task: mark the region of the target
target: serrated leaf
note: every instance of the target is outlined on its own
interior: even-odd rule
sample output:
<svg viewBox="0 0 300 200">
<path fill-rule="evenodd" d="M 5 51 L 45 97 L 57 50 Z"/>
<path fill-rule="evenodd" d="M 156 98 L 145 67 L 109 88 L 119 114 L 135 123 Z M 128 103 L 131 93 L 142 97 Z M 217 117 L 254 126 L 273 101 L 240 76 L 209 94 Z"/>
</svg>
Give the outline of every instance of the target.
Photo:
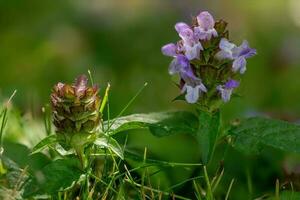
<svg viewBox="0 0 300 200">
<path fill-rule="evenodd" d="M 197 132 L 197 140 L 200 145 L 200 148 L 202 156 L 202 161 L 206 164 L 209 162 L 212 156 L 219 131 L 220 127 L 220 113 L 219 111 L 212 113 L 207 112 L 203 111 L 200 111 L 198 116 L 199 120 L 199 128 Z"/>
<path fill-rule="evenodd" d="M 185 111 L 176 111 L 174 112 L 164 112 L 145 114 L 135 114 L 118 118 L 110 121 L 112 124 L 109 129 L 108 134 L 112 135 L 123 131 L 135 129 L 144 129 L 149 128 L 150 132 L 154 135 L 159 137 L 171 135 L 180 133 L 184 133 L 188 134 L 195 135 L 198 127 L 198 122 L 197 118 L 193 113 Z M 104 124 L 104 127 L 107 129 L 109 126 L 107 120 Z"/>
<path fill-rule="evenodd" d="M 290 152 L 300 153 L 300 126 L 290 123 L 283 121 L 277 120 L 258 117 L 255 117 L 243 120 L 237 125 L 233 127 L 228 133 L 234 136 L 234 142 L 232 143 L 233 147 L 245 153 L 250 154 L 258 154 L 263 148 L 267 146 L 271 147 L 285 151 Z"/>
<path fill-rule="evenodd" d="M 106 147 L 104 148 L 109 148 L 111 151 L 117 155 L 122 159 L 124 159 L 124 155 L 122 147 L 119 144 L 114 138 L 108 136 L 102 135 L 101 137 L 97 138 L 94 142 L 95 145 L 101 148 Z"/>
<path fill-rule="evenodd" d="M 25 186 L 24 197 L 30 197 L 34 195 L 41 194 L 57 194 L 57 192 L 69 187 L 79 180 L 82 173 L 79 167 L 79 162 L 77 159 L 73 159 L 69 158 L 70 159 L 62 159 L 56 160 L 47 165 Z"/>
<path fill-rule="evenodd" d="M 50 135 L 40 141 L 39 143 L 34 146 L 32 150 L 31 155 L 40 152 L 49 146 L 56 143 L 57 142 L 57 138 L 56 135 Z"/>
</svg>

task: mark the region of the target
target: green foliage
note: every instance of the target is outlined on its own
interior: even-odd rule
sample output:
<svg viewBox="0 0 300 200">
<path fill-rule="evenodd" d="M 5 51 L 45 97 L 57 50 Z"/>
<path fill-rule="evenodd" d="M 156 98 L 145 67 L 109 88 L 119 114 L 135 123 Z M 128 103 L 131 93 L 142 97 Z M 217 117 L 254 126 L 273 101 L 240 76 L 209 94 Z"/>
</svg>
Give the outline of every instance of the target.
<svg viewBox="0 0 300 200">
<path fill-rule="evenodd" d="M 112 135 L 123 131 L 135 129 L 142 129 L 149 128 L 150 132 L 154 135 L 160 137 L 176 134 L 180 134 L 183 133 L 188 134 L 195 135 L 197 130 L 198 124 L 197 117 L 192 113 L 185 111 L 177 111 L 173 112 L 164 112 L 145 114 L 135 114 L 117 118 L 113 120 L 104 122 L 104 129 L 107 130 L 110 135 Z"/>
<path fill-rule="evenodd" d="M 28 179 L 28 174 L 26 170 L 19 167 L 17 163 L 16 163 L 10 159 L 4 156 L 0 156 L 0 163 L 1 167 L 0 172 L 0 183 L 1 181 L 0 188 L 0 199 L 8 200 L 21 199 L 21 195 L 23 190 L 23 186 L 24 184 Z"/>
<path fill-rule="evenodd" d="M 202 154 L 202 161 L 206 164 L 209 162 L 212 156 L 217 138 L 217 137 L 219 133 L 221 122 L 220 116 L 220 112 L 219 111 L 212 113 L 207 112 L 203 111 L 198 111 L 199 126 L 196 137 L 200 145 L 200 149 Z"/>
<path fill-rule="evenodd" d="M 28 197 L 33 195 L 42 194 L 46 194 L 53 195 L 60 191 L 70 187 L 79 180 L 82 173 L 79 169 L 79 161 L 76 159 L 69 158 L 67 159 L 62 159 L 56 160 L 47 165 L 43 168 L 41 170 L 29 183 L 25 186 L 24 197 Z"/>
<path fill-rule="evenodd" d="M 34 154 L 40 152 L 51 145 L 55 144 L 57 142 L 57 138 L 56 135 L 50 135 L 48 136 L 40 141 L 40 142 L 33 147 L 31 154 Z"/>
<path fill-rule="evenodd" d="M 280 200 L 295 200 L 300 199 L 300 192 L 288 191 L 285 191 L 281 192 L 280 196 Z"/>
<path fill-rule="evenodd" d="M 242 120 L 238 125 L 232 127 L 229 132 L 230 135 L 234 136 L 234 142 L 232 142 L 233 147 L 245 153 L 250 154 L 258 154 L 263 148 L 267 146 L 271 147 L 285 151 L 290 152 L 300 153 L 300 143 L 299 139 L 300 135 L 300 126 L 290 123 L 283 121 L 257 117 Z"/>
<path fill-rule="evenodd" d="M 119 144 L 114 138 L 105 135 L 101 135 L 101 137 L 97 138 L 94 142 L 94 144 L 98 147 L 103 148 L 108 148 L 110 150 L 122 159 L 124 159 L 124 155 L 122 147 Z"/>
</svg>

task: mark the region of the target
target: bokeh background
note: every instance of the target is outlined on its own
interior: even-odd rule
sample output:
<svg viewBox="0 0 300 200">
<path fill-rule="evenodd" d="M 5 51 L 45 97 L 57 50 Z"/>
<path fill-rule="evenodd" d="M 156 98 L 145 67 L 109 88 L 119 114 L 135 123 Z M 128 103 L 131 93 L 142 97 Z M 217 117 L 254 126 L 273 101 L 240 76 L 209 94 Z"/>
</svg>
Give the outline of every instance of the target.
<svg viewBox="0 0 300 200">
<path fill-rule="evenodd" d="M 229 23 L 230 39 L 239 44 L 246 38 L 252 47 L 257 49 L 258 55 L 248 60 L 248 69 L 240 88 L 241 98 L 235 98 L 223 108 L 224 121 L 238 117 L 262 114 L 267 114 L 279 118 L 297 121 L 300 115 L 300 0 L 294 0 L 147 0 L 73 0 L 66 1 L 44 0 L 31 0 L 27 1 L 15 0 L 0 0 L 0 89 L 2 98 L 8 97 L 14 89 L 18 90 L 13 102 L 19 113 L 26 120 L 19 126 L 28 134 L 24 134 L 15 126 L 9 126 L 8 134 L 18 134 L 17 139 L 25 143 L 36 143 L 37 138 L 43 138 L 42 129 L 38 122 L 41 117 L 41 107 L 48 103 L 52 86 L 59 81 L 71 83 L 78 74 L 86 74 L 89 69 L 103 92 L 108 81 L 112 84 L 110 103 L 111 116 L 115 116 L 147 81 L 148 85 L 126 112 L 128 114 L 135 112 L 149 112 L 179 109 L 192 109 L 183 102 L 172 102 L 179 92 L 167 70 L 171 60 L 161 54 L 160 47 L 167 43 L 177 41 L 178 37 L 174 29 L 174 24 L 179 21 L 190 22 L 192 16 L 197 15 L 200 11 L 207 10 L 213 14 L 216 19 L 223 19 Z M 183 136 L 170 137 L 158 140 L 148 134 L 132 133 L 132 146 L 142 148 L 147 145 L 154 154 L 159 154 L 163 159 L 191 162 L 200 157 L 195 142 L 190 138 Z M 36 137 L 33 133 L 37 133 L 41 137 Z M 9 123 L 14 124 L 13 117 Z"/>
<path fill-rule="evenodd" d="M 244 1 L 234 0 L 188 0 L 184 1 L 176 0 L 119 0 L 59 1 L 47 0 L 41 1 L 33 0 L 29 1 L 12 0 L 8 1 L 0 1 L 0 87 L 2 96 L 8 96 L 15 88 L 19 91 L 13 102 L 23 109 L 38 112 L 41 106 L 49 101 L 49 94 L 52 86 L 59 81 L 71 82 L 79 74 L 86 73 L 90 69 L 103 90 L 109 81 L 112 86 L 111 110 L 114 115 L 119 111 L 146 81 L 149 85 L 129 111 L 142 112 L 176 108 L 185 105 L 181 103 L 172 103 L 171 100 L 179 93 L 168 74 L 167 70 L 170 59 L 161 55 L 160 48 L 166 43 L 176 41 L 178 37 L 173 27 L 175 23 L 179 21 L 190 22 L 190 17 L 196 15 L 203 10 L 209 10 L 217 20 L 221 18 L 229 22 L 230 38 L 238 43 L 245 39 L 249 40 L 250 44 L 257 49 L 258 55 L 249 61 L 248 70 L 245 76 L 241 91 L 243 97 L 230 102 L 225 108 L 230 115 L 265 111 L 282 112 L 299 115 L 300 109 L 299 81 L 300 67 L 300 16 L 299 12 L 300 2 L 296 0 L 248 0 Z"/>
</svg>

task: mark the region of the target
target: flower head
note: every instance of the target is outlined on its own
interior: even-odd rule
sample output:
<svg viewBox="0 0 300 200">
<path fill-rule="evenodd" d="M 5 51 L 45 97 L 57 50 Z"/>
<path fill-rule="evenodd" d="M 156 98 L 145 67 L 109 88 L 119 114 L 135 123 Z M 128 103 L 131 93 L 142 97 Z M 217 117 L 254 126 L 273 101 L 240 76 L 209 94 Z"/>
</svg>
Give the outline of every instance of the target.
<svg viewBox="0 0 300 200">
<path fill-rule="evenodd" d="M 100 121 L 101 117 L 99 112 L 100 104 L 100 98 L 98 95 L 99 90 L 97 86 L 88 87 L 88 80 L 85 75 L 81 75 L 76 79 L 75 83 L 71 85 L 62 83 L 58 83 L 54 86 L 53 91 L 51 95 L 51 102 L 53 110 L 53 115 L 54 123 L 57 132 L 69 134 L 74 133 L 90 133 L 96 131 L 100 125 Z"/>
<path fill-rule="evenodd" d="M 217 109 L 215 102 L 220 96 L 224 102 L 228 102 L 235 88 L 239 87 L 239 82 L 234 80 L 246 71 L 246 59 L 256 55 L 256 50 L 249 47 L 248 41 L 244 41 L 239 47 L 233 43 L 229 42 L 228 37 L 227 22 L 220 20 L 215 22 L 213 16 L 208 12 L 204 11 L 197 16 L 192 25 L 180 22 L 175 25 L 175 29 L 181 39 L 177 42 L 168 44 L 162 47 L 162 53 L 167 56 L 174 57 L 169 67 L 169 71 L 170 75 L 178 75 L 180 78 L 180 85 L 181 93 L 185 96 L 185 100 L 189 103 L 196 103 L 204 109 Z M 238 73 L 231 73 L 233 72 L 240 72 Z M 224 84 L 218 85 L 220 83 Z"/>
</svg>

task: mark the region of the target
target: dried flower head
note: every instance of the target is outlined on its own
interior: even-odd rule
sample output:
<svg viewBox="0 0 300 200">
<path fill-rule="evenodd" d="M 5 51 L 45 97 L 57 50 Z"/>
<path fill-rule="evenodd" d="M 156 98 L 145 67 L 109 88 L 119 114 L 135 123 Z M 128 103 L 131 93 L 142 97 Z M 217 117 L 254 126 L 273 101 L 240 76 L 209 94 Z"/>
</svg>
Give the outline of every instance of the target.
<svg viewBox="0 0 300 200">
<path fill-rule="evenodd" d="M 53 110 L 53 118 L 57 133 L 64 133 L 68 134 L 77 133 L 93 133 L 98 129 L 100 125 L 101 115 L 99 112 L 100 104 L 100 98 L 98 94 L 99 90 L 97 86 L 88 86 L 88 80 L 85 75 L 81 75 L 76 79 L 75 83 L 71 85 L 62 83 L 57 83 L 54 87 L 51 96 L 51 102 Z"/>
</svg>

